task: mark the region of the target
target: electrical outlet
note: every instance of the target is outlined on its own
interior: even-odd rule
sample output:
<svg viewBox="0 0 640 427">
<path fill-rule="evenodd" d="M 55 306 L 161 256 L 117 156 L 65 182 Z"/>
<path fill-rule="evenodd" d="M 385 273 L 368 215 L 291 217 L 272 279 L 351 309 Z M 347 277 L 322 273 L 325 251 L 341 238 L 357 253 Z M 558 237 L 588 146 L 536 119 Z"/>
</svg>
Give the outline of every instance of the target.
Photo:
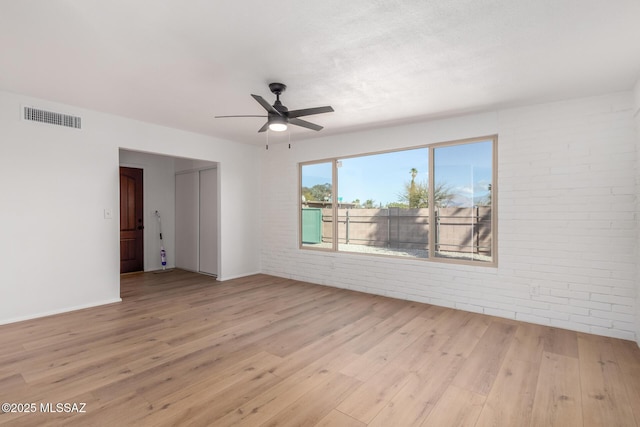
<svg viewBox="0 0 640 427">
<path fill-rule="evenodd" d="M 539 296 L 540 294 L 540 290 L 539 285 L 532 285 L 530 288 L 530 296 L 535 297 Z"/>
<path fill-rule="evenodd" d="M 105 208 L 104 211 L 104 219 L 112 219 L 113 217 L 113 209 L 109 208 Z"/>
</svg>

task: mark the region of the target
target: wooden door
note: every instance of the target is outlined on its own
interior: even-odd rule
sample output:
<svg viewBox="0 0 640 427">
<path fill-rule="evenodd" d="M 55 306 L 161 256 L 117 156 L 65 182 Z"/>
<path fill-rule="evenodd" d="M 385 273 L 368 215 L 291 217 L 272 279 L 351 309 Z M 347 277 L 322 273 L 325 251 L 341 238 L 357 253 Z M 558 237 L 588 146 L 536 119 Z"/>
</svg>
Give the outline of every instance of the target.
<svg viewBox="0 0 640 427">
<path fill-rule="evenodd" d="M 143 169 L 124 167 L 120 167 L 120 273 L 126 273 L 144 270 L 144 257 L 143 234 L 144 225 L 143 220 Z"/>
</svg>

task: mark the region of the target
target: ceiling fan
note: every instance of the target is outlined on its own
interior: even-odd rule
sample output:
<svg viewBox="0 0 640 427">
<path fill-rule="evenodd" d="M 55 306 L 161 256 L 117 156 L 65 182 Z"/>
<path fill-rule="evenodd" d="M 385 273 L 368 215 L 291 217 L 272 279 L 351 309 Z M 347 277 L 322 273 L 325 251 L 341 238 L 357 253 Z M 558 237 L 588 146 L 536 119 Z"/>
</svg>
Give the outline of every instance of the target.
<svg viewBox="0 0 640 427">
<path fill-rule="evenodd" d="M 244 115 L 222 116 L 215 116 L 215 118 L 246 117 L 267 117 L 267 122 L 257 132 L 264 132 L 268 129 L 274 131 L 285 131 L 289 124 L 299 126 L 313 130 L 320 131 L 324 127 L 304 120 L 299 119 L 299 117 L 324 113 L 335 111 L 331 106 L 318 107 L 289 111 L 287 107 L 282 104 L 279 98 L 282 93 L 286 90 L 286 85 L 282 83 L 270 83 L 269 87 L 272 93 L 276 95 L 276 100 L 272 107 L 265 99 L 258 95 L 250 95 L 267 111 L 267 115 Z"/>
</svg>

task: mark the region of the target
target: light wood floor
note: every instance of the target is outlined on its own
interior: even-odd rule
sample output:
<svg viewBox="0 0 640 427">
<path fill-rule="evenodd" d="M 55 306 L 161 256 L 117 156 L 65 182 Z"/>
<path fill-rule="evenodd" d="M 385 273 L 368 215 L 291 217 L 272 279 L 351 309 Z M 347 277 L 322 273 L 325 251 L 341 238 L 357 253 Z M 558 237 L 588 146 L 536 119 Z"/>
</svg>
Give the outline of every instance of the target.
<svg viewBox="0 0 640 427">
<path fill-rule="evenodd" d="M 85 426 L 89 425 L 342 426 L 623 426 L 640 426 L 640 351 L 635 343 L 518 322 L 427 305 L 346 291 L 263 275 L 219 283 L 206 276 L 176 270 L 160 274 L 148 273 L 121 277 L 124 302 L 0 327 L 0 402 L 36 403 L 38 413 L 0 415 L 0 424 Z M 40 413 L 40 403 L 86 403 L 86 413 Z"/>
</svg>

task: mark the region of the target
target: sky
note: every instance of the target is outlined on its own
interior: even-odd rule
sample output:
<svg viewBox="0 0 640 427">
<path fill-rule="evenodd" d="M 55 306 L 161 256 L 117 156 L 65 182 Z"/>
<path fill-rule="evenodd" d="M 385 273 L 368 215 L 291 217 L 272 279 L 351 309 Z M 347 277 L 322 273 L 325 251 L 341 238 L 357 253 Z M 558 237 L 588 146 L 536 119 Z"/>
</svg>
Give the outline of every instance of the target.
<svg viewBox="0 0 640 427">
<path fill-rule="evenodd" d="M 375 205 L 399 202 L 405 183 L 411 182 L 411 168 L 417 169 L 416 182 L 428 182 L 428 148 L 414 149 L 342 159 L 339 159 L 338 170 L 338 198 L 342 197 L 342 202 L 351 202 L 357 199 L 362 203 L 369 199 L 374 200 Z M 454 200 L 456 204 L 469 204 L 473 199 L 477 200 L 487 195 L 492 176 L 492 163 L 491 140 L 476 143 L 437 147 L 434 151 L 435 173 L 436 184 L 444 183 L 455 196 Z M 303 165 L 302 185 L 306 187 L 331 182 L 331 162 L 312 165 Z"/>
</svg>

